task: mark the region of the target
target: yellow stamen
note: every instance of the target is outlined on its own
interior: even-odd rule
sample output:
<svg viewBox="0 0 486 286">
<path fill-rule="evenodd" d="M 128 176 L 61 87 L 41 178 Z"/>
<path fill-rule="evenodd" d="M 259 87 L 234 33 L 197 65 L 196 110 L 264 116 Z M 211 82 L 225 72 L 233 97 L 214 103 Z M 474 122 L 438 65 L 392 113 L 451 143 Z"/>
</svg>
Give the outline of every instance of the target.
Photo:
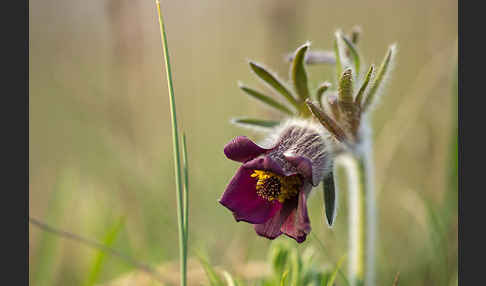
<svg viewBox="0 0 486 286">
<path fill-rule="evenodd" d="M 302 183 L 300 177 L 296 175 L 294 176 L 281 176 L 277 174 L 267 171 L 255 170 L 250 176 L 258 179 L 256 186 L 257 194 L 269 201 L 276 199 L 281 203 L 290 198 L 298 194 L 298 190 Z"/>
</svg>

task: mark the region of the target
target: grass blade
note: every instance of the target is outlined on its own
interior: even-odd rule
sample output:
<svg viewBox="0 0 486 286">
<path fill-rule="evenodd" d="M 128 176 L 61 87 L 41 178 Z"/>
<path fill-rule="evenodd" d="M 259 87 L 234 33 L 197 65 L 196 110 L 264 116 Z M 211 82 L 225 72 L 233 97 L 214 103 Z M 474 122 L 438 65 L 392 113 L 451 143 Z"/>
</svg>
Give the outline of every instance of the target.
<svg viewBox="0 0 486 286">
<path fill-rule="evenodd" d="M 250 67 L 260 79 L 287 99 L 291 104 L 297 108 L 299 107 L 297 102 L 292 93 L 278 78 L 261 65 L 250 61 Z"/>
<path fill-rule="evenodd" d="M 309 96 L 308 82 L 307 73 L 306 73 L 304 60 L 308 49 L 310 45 L 308 42 L 297 49 L 294 59 L 291 66 L 291 75 L 294 86 L 297 93 L 301 100 L 301 101 L 305 101 Z"/>
<path fill-rule="evenodd" d="M 333 286 L 335 280 L 337 276 L 337 272 L 338 273 L 341 266 L 344 261 L 346 256 L 345 255 L 341 257 L 337 264 L 335 269 L 330 278 L 328 281 L 327 286 Z"/>
<path fill-rule="evenodd" d="M 236 282 L 235 281 L 231 275 L 231 274 L 226 271 L 223 271 L 223 275 L 227 283 L 227 286 L 237 286 Z"/>
<path fill-rule="evenodd" d="M 311 232 L 311 235 L 317 242 L 322 251 L 325 255 L 325 256 L 329 257 L 328 252 L 329 251 L 325 248 L 324 244 L 314 232 Z M 341 277 L 343 280 L 345 285 L 350 286 L 350 284 L 345 275 L 341 270 L 342 269 L 338 269 L 338 272 Z M 328 281 L 328 279 L 325 280 Z"/>
<path fill-rule="evenodd" d="M 183 171 L 184 181 L 183 198 L 183 202 L 184 218 L 183 222 L 184 236 L 184 247 L 187 251 L 188 247 L 188 213 L 189 203 L 188 199 L 189 186 L 188 164 L 187 151 L 186 136 L 187 135 L 183 134 L 182 139 L 182 143 L 183 147 L 182 149 Z M 186 255 L 187 257 L 187 252 Z"/>
<path fill-rule="evenodd" d="M 231 123 L 245 127 L 269 128 L 273 128 L 281 123 L 278 121 L 264 120 L 260 119 L 246 118 L 234 118 L 236 119 L 232 119 Z"/>
<path fill-rule="evenodd" d="M 199 260 L 203 267 L 208 279 L 211 286 L 219 286 L 224 285 L 221 279 L 214 269 L 209 263 L 209 262 L 200 255 L 199 256 Z"/>
<path fill-rule="evenodd" d="M 287 269 L 282 275 L 280 282 L 280 286 L 285 286 L 285 284 L 288 274 L 289 271 Z"/>
<path fill-rule="evenodd" d="M 248 95 L 271 107 L 275 108 L 275 109 L 288 115 L 293 115 L 293 112 L 285 106 L 270 97 L 265 95 L 260 92 L 253 89 L 240 84 L 240 89 L 242 90 Z"/>
<path fill-rule="evenodd" d="M 160 7 L 160 0 L 156 0 L 156 3 L 159 21 L 165 66 L 168 86 L 172 129 L 173 149 L 174 166 L 175 172 L 177 208 L 178 210 L 179 243 L 180 251 L 181 285 L 185 286 L 187 283 L 186 279 L 187 255 L 187 250 L 184 244 L 184 224 L 183 199 L 183 194 L 181 178 L 181 165 L 180 158 L 179 139 L 177 121 L 175 99 L 172 76 L 167 39 L 163 18 Z"/>
<path fill-rule="evenodd" d="M 58 237 L 54 236 L 49 233 L 41 233 L 39 236 L 39 241 L 35 250 L 37 258 L 30 271 L 29 279 L 32 284 L 41 286 L 53 284 L 53 281 L 57 265 L 55 257 L 59 256 L 59 248 Z M 77 189 L 77 179 L 72 171 L 69 170 L 60 175 L 56 180 L 54 188 L 50 193 L 47 211 L 45 216 L 45 220 L 54 224 L 60 224 L 62 220 L 61 214 L 65 211 L 65 207 L 62 203 L 65 199 L 66 190 Z"/>
<path fill-rule="evenodd" d="M 104 262 L 106 258 L 106 252 L 102 250 L 98 250 L 98 252 L 96 255 L 86 282 L 84 286 L 91 286 L 95 285 L 98 281 Z M 122 228 L 124 223 L 124 219 L 120 218 L 111 228 L 106 234 L 102 242 L 106 247 L 111 247 L 117 238 L 119 233 Z"/>
<path fill-rule="evenodd" d="M 119 258 L 150 275 L 162 283 L 165 283 L 164 279 L 150 266 L 135 259 L 125 254 L 94 240 L 89 239 L 76 234 L 53 227 L 41 221 L 31 217 L 29 217 L 29 222 L 33 225 L 44 231 L 56 236 L 62 237 L 82 244 L 86 246 L 106 252 L 111 255 Z"/>
</svg>

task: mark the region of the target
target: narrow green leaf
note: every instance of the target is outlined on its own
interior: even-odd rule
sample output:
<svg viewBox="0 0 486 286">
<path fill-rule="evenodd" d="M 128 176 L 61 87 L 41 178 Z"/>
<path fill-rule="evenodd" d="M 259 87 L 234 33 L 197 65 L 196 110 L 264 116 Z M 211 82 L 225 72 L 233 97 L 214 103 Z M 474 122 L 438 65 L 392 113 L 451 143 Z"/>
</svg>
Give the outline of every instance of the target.
<svg viewBox="0 0 486 286">
<path fill-rule="evenodd" d="M 351 103 L 354 101 L 353 96 L 353 84 L 352 73 L 352 69 L 348 68 L 343 73 L 339 80 L 338 93 L 338 102 L 343 103 Z"/>
<path fill-rule="evenodd" d="M 306 53 L 309 48 L 310 44 L 306 43 L 300 47 L 296 50 L 295 57 L 292 63 L 291 68 L 291 75 L 292 79 L 295 89 L 302 102 L 309 97 L 308 80 L 304 61 Z"/>
<path fill-rule="evenodd" d="M 323 82 L 318 88 L 316 92 L 316 99 L 320 104 L 322 108 L 323 106 L 323 97 L 324 93 L 328 90 L 331 85 L 331 83 L 327 82 Z"/>
<path fill-rule="evenodd" d="M 242 90 L 248 95 L 260 101 L 265 104 L 278 110 L 279 111 L 289 115 L 293 115 L 293 112 L 285 106 L 270 97 L 265 95 L 260 92 L 246 86 L 240 84 L 240 89 Z"/>
<path fill-rule="evenodd" d="M 351 40 L 344 36 L 342 36 L 342 38 L 347 47 L 350 52 L 353 59 L 354 64 L 355 68 L 355 72 L 356 76 L 359 76 L 360 70 L 360 56 L 355 45 L 353 44 Z"/>
<path fill-rule="evenodd" d="M 374 65 L 371 65 L 361 86 L 355 98 L 354 102 L 360 106 L 362 106 L 362 102 L 364 93 L 369 83 L 374 71 Z"/>
<path fill-rule="evenodd" d="M 312 113 L 320 122 L 338 141 L 343 142 L 345 141 L 345 134 L 341 127 L 339 127 L 337 123 L 322 110 L 313 103 L 308 99 L 306 103 L 308 107 Z"/>
<path fill-rule="evenodd" d="M 100 249 L 97 253 L 95 257 L 90 271 L 87 277 L 88 277 L 86 281 L 85 286 L 91 286 L 97 283 L 106 258 L 106 252 Z M 120 218 L 110 229 L 106 234 L 103 240 L 103 244 L 107 247 L 111 247 L 116 240 L 123 226 L 124 222 L 124 218 Z"/>
<path fill-rule="evenodd" d="M 336 59 L 336 81 L 338 82 L 342 75 L 343 71 L 350 67 L 350 63 L 346 54 L 347 47 L 345 43 L 344 42 L 344 37 L 341 31 L 339 30 L 335 32 L 334 46 L 334 50 Z"/>
<path fill-rule="evenodd" d="M 370 90 L 364 100 L 363 105 L 363 110 L 367 109 L 374 103 L 376 95 L 381 85 L 388 74 L 390 69 L 390 64 L 394 58 L 396 47 L 395 43 L 390 46 L 384 59 L 379 68 L 373 84 Z"/>
<path fill-rule="evenodd" d="M 292 93 L 278 78 L 265 68 L 261 65 L 250 61 L 250 67 L 262 81 L 266 83 L 272 88 L 287 99 L 292 105 L 298 108 L 298 104 Z"/>
<path fill-rule="evenodd" d="M 333 286 L 334 282 L 336 278 L 340 268 L 345 259 L 346 255 L 343 255 L 338 262 L 335 269 L 330 278 L 328 281 L 327 286 Z"/>
<path fill-rule="evenodd" d="M 231 120 L 231 123 L 245 127 L 269 128 L 275 127 L 276 126 L 280 124 L 280 122 L 278 121 L 264 120 L 260 119 L 246 118 L 235 118 Z"/>
<path fill-rule="evenodd" d="M 341 53 L 339 45 L 340 38 L 340 32 L 336 32 L 335 34 L 335 38 L 333 44 L 334 51 L 335 55 L 336 65 L 336 74 L 337 76 L 336 78 L 338 81 L 341 76 L 343 68 L 343 64 L 341 58 Z"/>
<path fill-rule="evenodd" d="M 325 210 L 326 217 L 329 227 L 332 227 L 333 225 L 336 214 L 337 207 L 336 203 L 337 199 L 335 188 L 334 180 L 334 176 L 332 172 L 324 179 L 323 184 L 323 191 Z"/>
</svg>

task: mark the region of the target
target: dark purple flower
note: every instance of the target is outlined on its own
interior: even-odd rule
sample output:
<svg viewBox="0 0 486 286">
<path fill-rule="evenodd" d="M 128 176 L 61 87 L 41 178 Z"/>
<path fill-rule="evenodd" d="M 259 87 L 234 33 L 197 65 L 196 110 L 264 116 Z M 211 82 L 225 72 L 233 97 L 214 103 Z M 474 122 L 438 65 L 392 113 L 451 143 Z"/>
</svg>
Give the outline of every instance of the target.
<svg viewBox="0 0 486 286">
<path fill-rule="evenodd" d="M 246 137 L 240 136 L 235 138 L 225 146 L 224 153 L 229 159 L 243 163 L 239 168 L 227 187 L 219 202 L 233 212 L 235 219 L 253 224 L 257 234 L 273 240 L 283 233 L 300 243 L 304 241 L 311 228 L 307 208 L 307 198 L 313 186 L 317 186 L 331 168 L 330 148 L 329 144 L 332 140 L 329 135 L 321 126 L 310 121 L 298 120 L 289 120 L 274 130 L 264 144 L 267 148 L 259 146 Z"/>
</svg>

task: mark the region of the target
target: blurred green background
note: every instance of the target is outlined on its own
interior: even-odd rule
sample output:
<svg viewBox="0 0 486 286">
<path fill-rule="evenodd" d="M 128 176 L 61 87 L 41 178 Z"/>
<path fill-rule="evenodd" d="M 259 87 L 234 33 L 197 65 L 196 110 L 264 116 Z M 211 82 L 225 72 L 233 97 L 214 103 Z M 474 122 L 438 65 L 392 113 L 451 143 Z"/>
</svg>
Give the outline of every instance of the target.
<svg viewBox="0 0 486 286">
<path fill-rule="evenodd" d="M 378 285 L 390 285 L 398 271 L 401 285 L 455 285 L 457 278 L 457 156 L 455 149 L 457 96 L 454 69 L 457 63 L 457 0 L 408 1 L 298 1 L 282 0 L 252 1 L 232 0 L 194 1 L 162 1 L 170 49 L 180 128 L 187 134 L 190 175 L 190 258 L 202 251 L 211 262 L 233 273 L 242 273 L 248 261 L 264 261 L 272 242 L 256 236 L 251 225 L 235 222 L 230 212 L 216 202 L 239 164 L 225 159 L 222 147 L 236 135 L 246 135 L 257 140 L 261 135 L 230 125 L 229 120 L 235 116 L 277 118 L 276 114 L 257 105 L 238 89 L 237 80 L 264 89 L 249 69 L 247 59 L 265 63 L 287 80 L 288 64 L 282 57 L 309 39 L 312 49 L 331 49 L 334 30 L 341 28 L 347 33 L 356 24 L 363 30 L 359 45 L 366 64 L 379 64 L 390 43 L 398 43 L 397 61 L 381 103 L 373 115 L 375 160 L 379 213 L 378 254 Z M 30 215 L 60 228 L 108 243 L 114 248 L 154 266 L 167 265 L 178 260 L 176 209 L 167 85 L 163 68 L 159 30 L 154 1 L 103 0 L 63 1 L 30 1 L 30 16 L 29 189 Z M 44 232 L 29 225 L 30 285 L 88 285 L 108 282 L 134 270 L 132 266 L 114 257 L 100 257 L 98 251 Z M 313 247 L 319 254 L 318 263 L 334 265 L 347 250 L 347 200 L 344 191 L 340 195 L 336 225 L 330 230 L 325 223 L 321 192 L 315 192 L 308 203 L 314 233 L 297 250 Z M 308 70 L 313 88 L 326 79 L 335 82 L 332 66 L 312 66 Z M 324 244 L 325 252 L 320 248 L 318 239 Z M 113 230 L 116 234 L 110 243 L 110 234 Z"/>
</svg>

